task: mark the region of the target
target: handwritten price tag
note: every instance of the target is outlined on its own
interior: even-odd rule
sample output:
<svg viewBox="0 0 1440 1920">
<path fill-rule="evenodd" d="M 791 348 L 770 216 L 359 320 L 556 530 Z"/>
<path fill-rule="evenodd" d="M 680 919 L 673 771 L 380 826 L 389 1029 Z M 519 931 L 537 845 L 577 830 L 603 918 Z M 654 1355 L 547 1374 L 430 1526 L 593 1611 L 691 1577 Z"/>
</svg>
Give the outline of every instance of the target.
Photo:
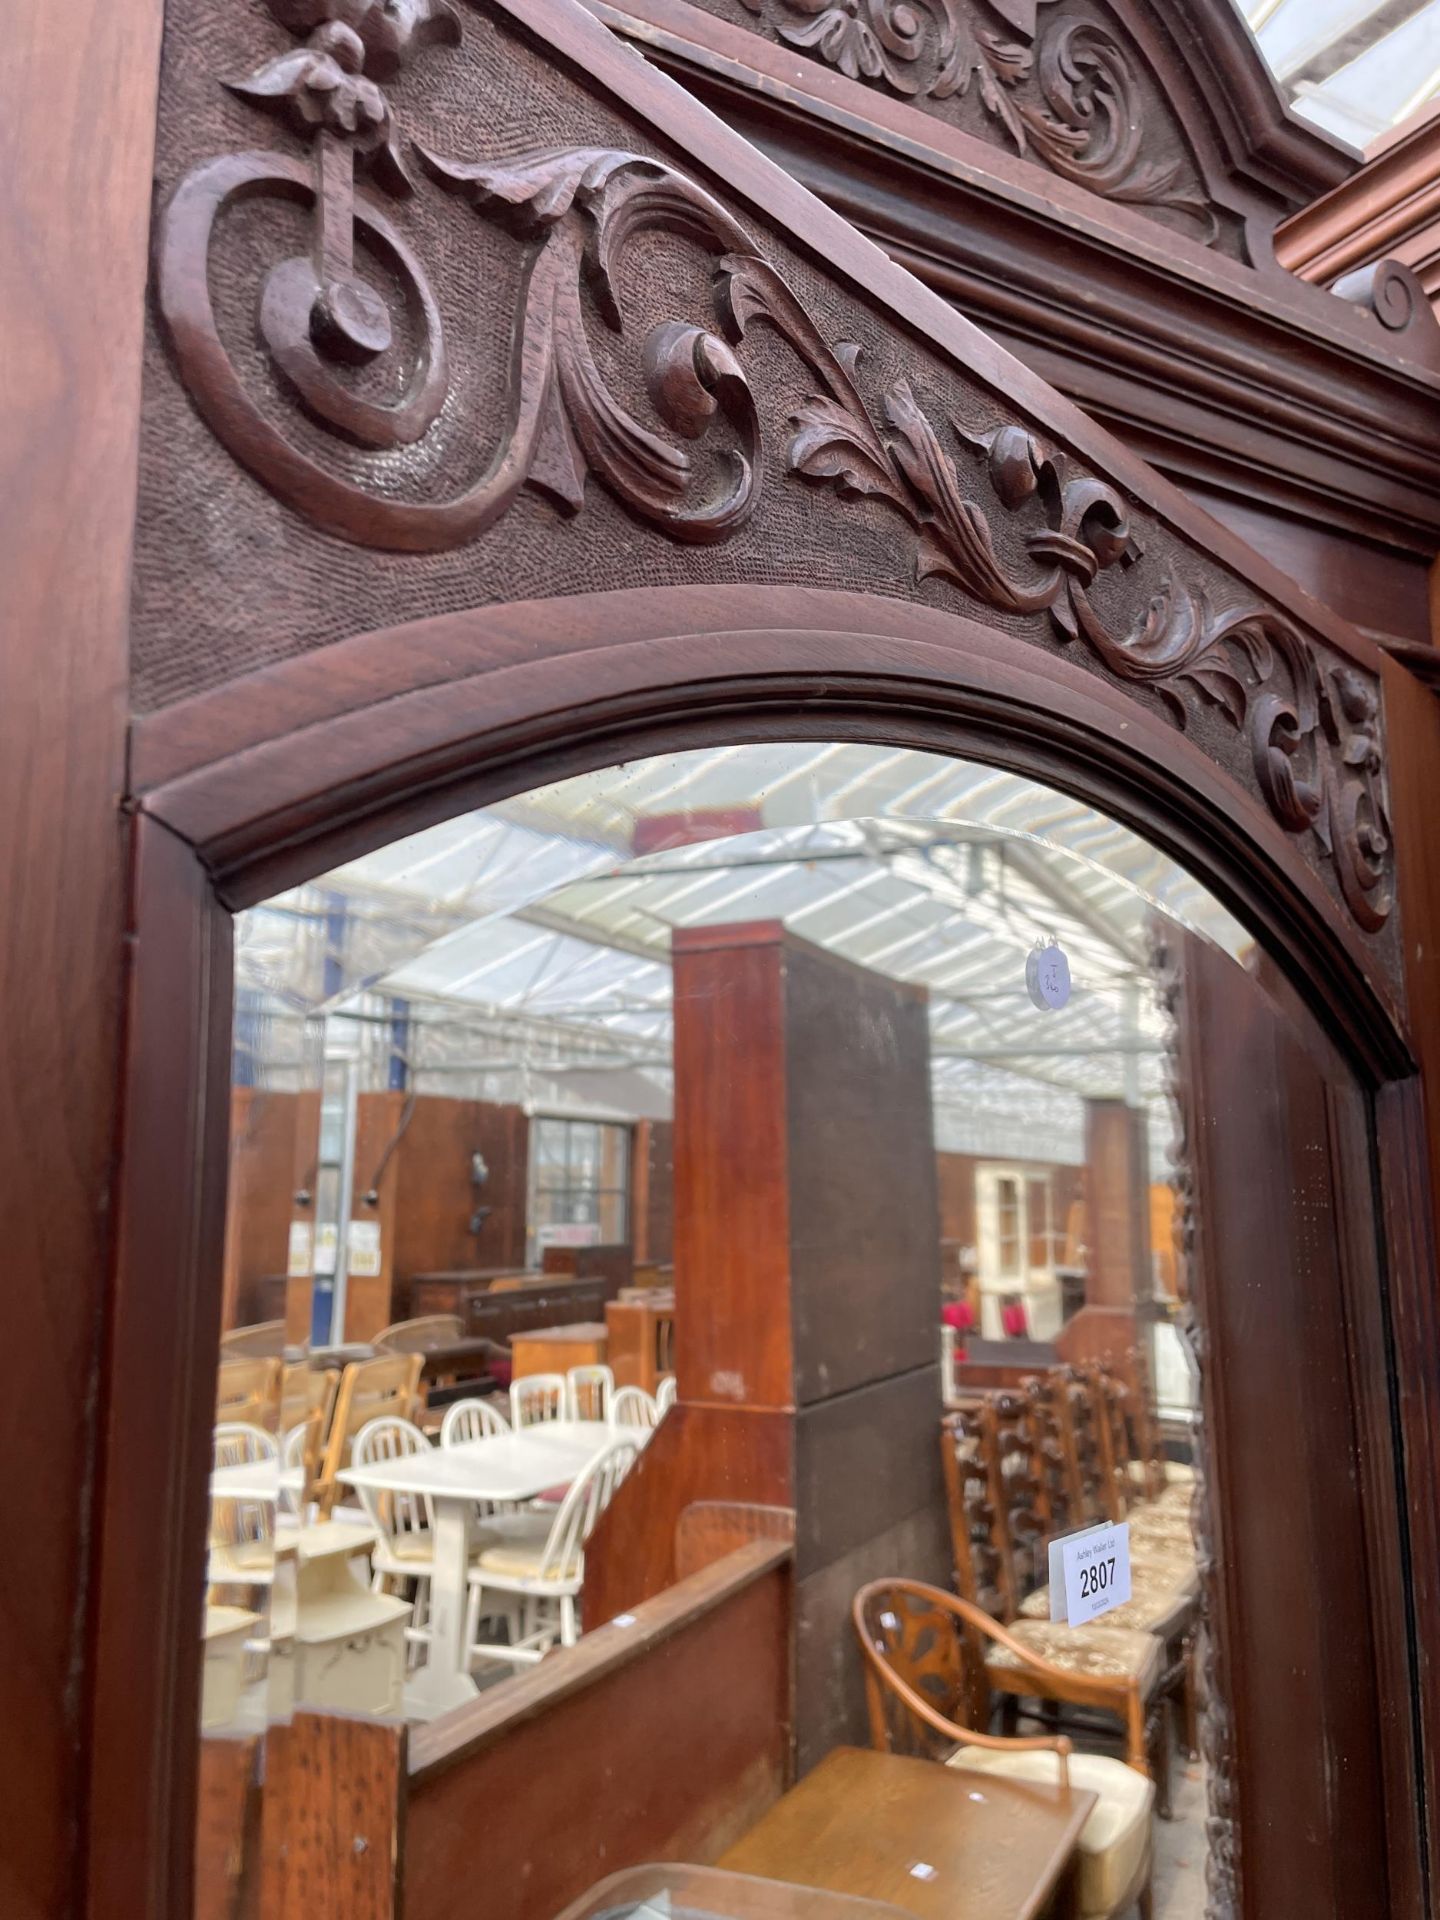
<svg viewBox="0 0 1440 1920">
<path fill-rule="evenodd" d="M 1054 1540 L 1049 1546 L 1049 1589 L 1052 1621 L 1077 1626 L 1091 1622 L 1131 1599 L 1130 1540 L 1128 1522 L 1092 1528 Z"/>
</svg>

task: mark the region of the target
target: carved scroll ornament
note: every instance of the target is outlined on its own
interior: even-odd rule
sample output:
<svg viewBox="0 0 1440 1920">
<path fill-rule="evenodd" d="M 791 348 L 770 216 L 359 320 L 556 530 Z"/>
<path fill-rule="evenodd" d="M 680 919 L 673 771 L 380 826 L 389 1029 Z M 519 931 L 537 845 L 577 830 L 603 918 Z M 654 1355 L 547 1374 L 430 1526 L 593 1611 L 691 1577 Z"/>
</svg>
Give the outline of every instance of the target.
<svg viewBox="0 0 1440 1920">
<path fill-rule="evenodd" d="M 507 416 L 486 470 L 452 498 L 411 502 L 370 487 L 353 458 L 349 475 L 322 464 L 259 405 L 222 340 L 209 294 L 209 261 L 218 221 L 231 204 L 266 194 L 309 208 L 310 250 L 271 267 L 258 302 L 258 336 L 273 365 L 313 423 L 354 446 L 378 452 L 423 442 L 450 394 L 441 311 L 422 264 L 376 201 L 355 192 L 356 168 L 393 199 L 415 192 L 381 84 L 425 44 L 459 37 L 447 0 L 269 0 L 272 13 L 307 42 L 230 85 L 241 98 L 285 118 L 310 144 L 310 163 L 268 151 L 230 154 L 201 163 L 178 186 L 159 225 L 158 298 L 184 383 L 220 441 L 276 495 L 318 526 L 359 545 L 436 553 L 478 539 L 529 485 L 574 514 L 593 475 L 632 513 L 679 542 L 722 543 L 751 519 L 765 482 L 767 433 L 741 353 L 755 327 L 770 327 L 804 364 L 814 389 L 786 423 L 785 471 L 895 512 L 913 532 L 917 581 L 939 576 L 991 610 L 1047 618 L 1062 643 L 1083 645 L 1116 679 L 1154 692 L 1184 728 L 1205 705 L 1246 742 L 1260 791 L 1285 829 L 1317 836 L 1358 925 L 1375 932 L 1390 914 L 1389 845 L 1378 748 L 1378 690 L 1358 669 L 1322 662 L 1296 626 L 1264 605 L 1217 609 L 1199 578 L 1145 561 L 1119 494 L 1015 424 L 977 432 L 953 422 L 953 453 L 903 378 L 872 399 L 862 385 L 860 348 L 826 340 L 794 291 L 733 216 L 694 180 L 662 161 L 601 147 L 536 150 L 491 164 L 413 150 L 423 176 L 515 233 L 526 249 L 511 338 Z M 679 235 L 716 259 L 709 324 L 672 316 L 649 326 L 639 352 L 644 384 L 665 438 L 614 395 L 591 348 L 589 306 L 622 338 L 628 254 L 638 237 L 660 231 Z M 364 397 L 342 374 L 395 351 L 388 303 L 357 266 L 357 233 L 402 290 L 414 344 L 403 390 L 390 400 Z M 1116 568 L 1153 572 L 1152 594 L 1139 620 L 1112 627 L 1092 597 L 1098 578 Z M 1025 563 L 1001 558 L 995 516 L 1017 515 Z M 719 459 L 699 467 L 686 448 L 720 429 Z"/>
<path fill-rule="evenodd" d="M 774 15 L 774 30 L 785 43 L 814 55 L 852 79 L 878 83 L 900 96 L 938 102 L 973 95 L 1012 149 L 1102 197 L 1141 207 L 1163 207 L 1187 217 L 1193 236 L 1209 244 L 1219 231 L 1194 168 L 1182 158 L 1151 162 L 1143 153 L 1150 125 L 1133 59 L 1113 34 L 1094 20 L 1067 18 L 1047 22 L 1039 11 L 1054 0 L 741 0 L 758 19 Z"/>
</svg>

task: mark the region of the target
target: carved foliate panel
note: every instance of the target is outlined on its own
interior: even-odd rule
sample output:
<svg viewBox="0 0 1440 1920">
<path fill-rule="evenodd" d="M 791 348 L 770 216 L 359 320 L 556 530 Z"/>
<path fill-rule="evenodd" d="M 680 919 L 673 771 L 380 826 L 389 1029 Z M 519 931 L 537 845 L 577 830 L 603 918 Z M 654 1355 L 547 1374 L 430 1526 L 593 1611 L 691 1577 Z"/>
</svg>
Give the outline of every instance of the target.
<svg viewBox="0 0 1440 1920">
<path fill-rule="evenodd" d="M 1113 202 L 1133 208 L 1188 238 L 1238 258 L 1246 257 L 1242 216 L 1216 199 L 1163 85 L 1127 27 L 1102 0 L 896 0 L 694 0 L 705 10 L 730 19 Z"/>
<path fill-rule="evenodd" d="M 1014 405 L 844 290 L 639 124 L 589 92 L 499 16 L 440 0 L 274 0 L 246 11 L 176 0 L 167 33 L 135 605 L 136 706 L 148 710 L 347 635 L 478 604 L 646 582 L 800 582 L 924 599 L 1074 657 L 1172 720 L 1265 803 L 1369 936 L 1386 926 L 1391 896 L 1377 685 L 1018 416 Z"/>
</svg>

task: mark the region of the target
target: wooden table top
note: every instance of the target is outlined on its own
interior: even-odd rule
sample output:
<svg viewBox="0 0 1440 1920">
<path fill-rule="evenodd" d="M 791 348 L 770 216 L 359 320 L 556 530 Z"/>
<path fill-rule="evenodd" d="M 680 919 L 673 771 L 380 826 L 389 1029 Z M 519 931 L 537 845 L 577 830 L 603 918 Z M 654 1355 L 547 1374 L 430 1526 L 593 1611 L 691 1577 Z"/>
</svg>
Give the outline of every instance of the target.
<svg viewBox="0 0 1440 1920">
<path fill-rule="evenodd" d="M 935 1762 L 843 1747 L 832 1752 L 716 1864 L 728 1870 L 890 1902 L 923 1920 L 1033 1920 L 1056 1891 L 1096 1797 L 1091 1793 L 1001 1779 L 977 1772 L 949 1769 Z"/>
<path fill-rule="evenodd" d="M 512 1336 L 512 1344 L 533 1343 L 561 1344 L 603 1341 L 607 1338 L 607 1325 L 601 1322 L 583 1322 L 535 1328 L 519 1332 Z"/>
</svg>

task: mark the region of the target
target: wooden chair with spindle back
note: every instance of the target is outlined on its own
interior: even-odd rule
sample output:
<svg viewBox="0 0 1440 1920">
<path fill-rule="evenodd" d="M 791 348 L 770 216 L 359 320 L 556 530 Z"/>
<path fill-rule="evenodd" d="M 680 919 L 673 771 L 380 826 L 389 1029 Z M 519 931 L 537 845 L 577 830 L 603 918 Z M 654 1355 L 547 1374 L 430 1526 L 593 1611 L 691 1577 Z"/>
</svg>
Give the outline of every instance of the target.
<svg viewBox="0 0 1440 1920">
<path fill-rule="evenodd" d="M 944 1417 L 940 1439 L 959 1597 L 1006 1634 L 988 1645 L 972 1630 L 967 1673 L 969 1724 L 986 1725 L 990 1691 L 1002 1695 L 1007 1726 L 1013 1726 L 1021 1698 L 1103 1708 L 1122 1721 L 1128 1763 L 1149 1774 L 1151 1748 L 1162 1774 L 1166 1758 L 1159 1695 L 1165 1675 L 1164 1644 L 1145 1626 L 1132 1623 L 1071 1628 L 1048 1620 L 1048 1592 L 1039 1587 L 1040 1603 L 1021 1593 L 1009 1531 L 1010 1505 L 1016 1490 L 1002 1486 L 995 1411 L 987 1400 Z"/>
<path fill-rule="evenodd" d="M 241 1424 L 258 1428 L 279 1439 L 281 1361 L 277 1357 L 223 1359 L 218 1369 L 216 1396 L 216 1424 Z"/>
<path fill-rule="evenodd" d="M 1152 1915 L 1151 1890 L 1153 1784 L 1132 1768 L 1104 1755 L 1076 1754 L 1066 1737 L 993 1735 L 969 1716 L 978 1691 L 968 1670 L 976 1645 L 1013 1648 L 1031 1662 L 1035 1658 L 978 1607 L 933 1587 L 901 1578 L 867 1584 L 855 1597 L 851 1616 L 863 1658 L 872 1744 L 880 1751 L 907 1753 L 964 1770 L 1094 1792 L 1098 1802 L 1079 1838 L 1078 1912 L 1086 1920 L 1107 1920 L 1137 1903 L 1144 1920 Z"/>
<path fill-rule="evenodd" d="M 1022 1389 L 1029 1408 L 1028 1430 L 1032 1449 L 1032 1474 L 1037 1514 L 1048 1539 L 1077 1529 L 1080 1523 L 1073 1507 L 1074 1487 L 1060 1414 L 1050 1375 L 1028 1378 Z"/>
<path fill-rule="evenodd" d="M 1077 1528 L 1100 1523 L 1109 1517 L 1094 1405 L 1090 1387 L 1076 1369 L 1061 1366 L 1048 1375 L 1050 1393 L 1063 1450 L 1072 1525 Z"/>
<path fill-rule="evenodd" d="M 321 1518 L 329 1518 L 343 1490 L 337 1475 L 349 1461 L 351 1447 L 358 1432 L 370 1422 L 388 1416 L 413 1423 L 419 1411 L 419 1385 L 424 1355 L 416 1353 L 407 1355 L 389 1354 L 347 1365 L 341 1377 L 322 1458 L 316 1496 Z"/>
<path fill-rule="evenodd" d="M 337 1368 L 313 1368 L 302 1361 L 285 1365 L 281 1379 L 280 1426 L 283 1465 L 287 1468 L 300 1467 L 304 1475 L 301 1491 L 289 1501 L 298 1518 L 304 1520 L 316 1499 L 322 1461 L 340 1380 Z"/>
<path fill-rule="evenodd" d="M 221 1360 L 258 1359 L 277 1359 L 282 1357 L 285 1349 L 285 1323 L 283 1319 L 238 1327 L 222 1334 L 219 1344 Z"/>
<path fill-rule="evenodd" d="M 1193 1577 L 1194 1553 L 1187 1508 L 1142 1502 L 1136 1496 L 1131 1474 L 1124 1406 L 1127 1390 L 1125 1383 L 1103 1363 L 1080 1370 L 1067 1382 L 1066 1401 L 1076 1434 L 1083 1433 L 1085 1421 L 1094 1439 L 1094 1493 L 1104 1510 L 1103 1517 L 1112 1521 L 1129 1519 L 1133 1567 L 1157 1573 L 1170 1570 L 1176 1562 Z M 1086 1458 L 1083 1445 L 1077 1444 L 1077 1466 Z"/>
<path fill-rule="evenodd" d="M 1126 1517 L 1133 1495 L 1129 1472 L 1129 1454 L 1121 1385 L 1108 1363 L 1091 1363 L 1077 1370 L 1082 1384 L 1088 1390 L 1099 1469 L 1099 1495 L 1106 1519 L 1116 1523 Z"/>
<path fill-rule="evenodd" d="M 406 1319 L 387 1326 L 376 1335 L 371 1343 L 378 1352 L 427 1354 L 435 1349 L 455 1345 L 462 1337 L 462 1321 L 458 1314 L 440 1313 Z"/>
</svg>

